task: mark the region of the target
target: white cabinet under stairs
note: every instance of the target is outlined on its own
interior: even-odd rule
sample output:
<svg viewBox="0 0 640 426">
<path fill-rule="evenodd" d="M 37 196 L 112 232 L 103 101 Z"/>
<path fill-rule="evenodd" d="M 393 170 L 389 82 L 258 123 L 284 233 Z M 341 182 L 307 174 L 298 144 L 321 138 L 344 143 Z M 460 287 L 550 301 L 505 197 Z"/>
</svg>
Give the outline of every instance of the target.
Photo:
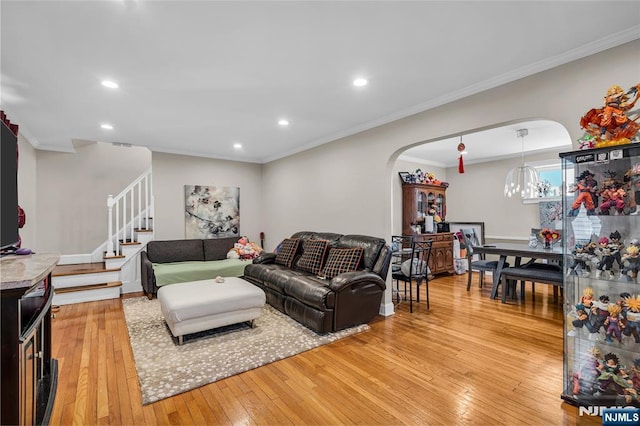
<svg viewBox="0 0 640 426">
<path fill-rule="evenodd" d="M 108 213 L 107 240 L 91 254 L 62 255 L 59 263 L 52 273 L 52 282 L 54 289 L 53 305 L 61 305 L 117 298 L 123 293 L 141 291 L 139 254 L 153 238 L 154 234 L 152 225 L 153 203 L 151 184 L 151 170 L 149 169 L 115 197 L 109 195 L 107 201 Z"/>
</svg>

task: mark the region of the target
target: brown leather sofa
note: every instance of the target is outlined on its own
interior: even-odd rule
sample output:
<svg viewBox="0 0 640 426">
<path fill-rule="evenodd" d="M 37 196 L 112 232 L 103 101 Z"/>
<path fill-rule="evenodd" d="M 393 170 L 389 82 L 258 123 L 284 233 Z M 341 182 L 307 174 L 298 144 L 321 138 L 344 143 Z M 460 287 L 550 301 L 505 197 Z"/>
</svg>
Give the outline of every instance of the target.
<svg viewBox="0 0 640 426">
<path fill-rule="evenodd" d="M 391 251 L 383 238 L 359 235 L 346 235 L 305 231 L 293 234 L 290 239 L 298 239 L 300 243 L 290 268 L 276 262 L 276 253 L 264 253 L 244 268 L 244 279 L 255 284 L 265 291 L 267 303 L 320 334 L 324 334 L 367 322 L 378 315 L 383 294 L 391 256 Z M 305 240 L 328 240 L 325 261 L 332 248 L 345 249 L 361 247 L 363 249 L 360 263 L 354 271 L 340 273 L 332 278 L 328 279 L 300 269 L 298 262 L 303 251 L 302 247 Z"/>
</svg>

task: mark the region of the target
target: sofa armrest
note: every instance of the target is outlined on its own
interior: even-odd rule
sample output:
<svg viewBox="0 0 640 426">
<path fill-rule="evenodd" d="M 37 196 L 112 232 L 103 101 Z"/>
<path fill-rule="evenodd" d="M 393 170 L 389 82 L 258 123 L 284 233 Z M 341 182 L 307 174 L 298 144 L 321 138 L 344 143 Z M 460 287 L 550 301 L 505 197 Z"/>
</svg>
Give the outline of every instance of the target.
<svg viewBox="0 0 640 426">
<path fill-rule="evenodd" d="M 381 250 L 377 261 L 374 266 L 372 270 L 376 273 L 384 280 L 386 280 L 392 256 L 392 252 L 391 248 L 386 244 Z"/>
<path fill-rule="evenodd" d="M 379 287 L 383 292 L 386 288 L 385 282 L 378 274 L 368 271 L 353 271 L 340 274 L 334 277 L 329 283 L 329 288 L 338 294 L 346 289 L 356 290 L 361 287 L 369 285 L 374 285 Z"/>
<path fill-rule="evenodd" d="M 333 278 L 329 283 L 329 288 L 335 292 L 335 300 L 333 324 L 334 331 L 344 329 L 359 324 L 366 323 L 379 314 L 383 294 L 386 287 L 385 281 L 377 274 L 369 271 L 355 271 L 341 274 Z"/>
<path fill-rule="evenodd" d="M 157 292 L 156 280 L 153 268 L 153 263 L 149 259 L 146 251 L 140 251 L 141 271 L 141 284 L 143 288 L 149 299 L 152 299 L 154 294 Z"/>
<path fill-rule="evenodd" d="M 277 255 L 274 253 L 264 252 L 252 260 L 252 264 L 270 264 L 275 263 L 275 259 Z"/>
</svg>

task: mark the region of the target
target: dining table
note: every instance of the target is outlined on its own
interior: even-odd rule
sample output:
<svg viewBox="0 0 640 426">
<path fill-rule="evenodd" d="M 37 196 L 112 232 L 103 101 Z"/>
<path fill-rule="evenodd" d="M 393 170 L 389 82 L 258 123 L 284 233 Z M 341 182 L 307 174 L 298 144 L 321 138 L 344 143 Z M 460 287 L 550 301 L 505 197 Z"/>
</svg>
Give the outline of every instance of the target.
<svg viewBox="0 0 640 426">
<path fill-rule="evenodd" d="M 563 253 L 561 244 L 557 244 L 551 248 L 543 248 L 541 243 L 535 247 L 530 247 L 528 243 L 505 243 L 500 242 L 496 243 L 492 243 L 475 246 L 473 246 L 473 252 L 479 254 L 499 256 L 497 267 L 493 277 L 493 282 L 490 299 L 495 299 L 500 281 L 500 276 L 505 265 L 508 256 L 515 257 L 515 266 L 520 267 L 523 258 L 534 260 L 541 259 L 561 263 L 563 258 Z"/>
</svg>

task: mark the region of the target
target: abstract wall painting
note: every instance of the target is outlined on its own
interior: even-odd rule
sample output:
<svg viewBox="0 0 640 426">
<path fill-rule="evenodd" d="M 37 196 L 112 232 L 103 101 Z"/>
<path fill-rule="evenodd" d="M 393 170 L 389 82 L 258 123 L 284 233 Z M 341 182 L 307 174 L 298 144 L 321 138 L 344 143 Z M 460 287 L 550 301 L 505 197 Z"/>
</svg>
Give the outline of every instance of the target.
<svg viewBox="0 0 640 426">
<path fill-rule="evenodd" d="M 240 227 L 239 200 L 239 187 L 192 185 L 185 185 L 185 238 L 204 239 L 230 237 L 239 237 Z"/>
</svg>

